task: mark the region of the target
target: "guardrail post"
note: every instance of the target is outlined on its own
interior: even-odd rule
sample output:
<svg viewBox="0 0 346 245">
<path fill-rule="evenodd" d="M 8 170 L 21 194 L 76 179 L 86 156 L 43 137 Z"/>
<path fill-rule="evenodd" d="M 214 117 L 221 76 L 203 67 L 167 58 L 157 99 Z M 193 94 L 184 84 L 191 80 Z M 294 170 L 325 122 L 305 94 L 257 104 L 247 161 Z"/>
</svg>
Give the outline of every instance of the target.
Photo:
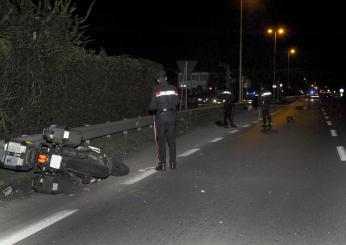
<svg viewBox="0 0 346 245">
<path fill-rule="evenodd" d="M 142 129 L 142 127 L 139 127 L 140 121 L 139 121 L 141 118 L 141 116 L 138 116 L 138 120 L 136 122 L 137 131 L 141 131 Z"/>
<path fill-rule="evenodd" d="M 106 138 L 109 139 L 111 138 L 111 135 L 107 135 Z M 108 124 L 111 122 L 109 121 L 105 122 Z"/>
</svg>

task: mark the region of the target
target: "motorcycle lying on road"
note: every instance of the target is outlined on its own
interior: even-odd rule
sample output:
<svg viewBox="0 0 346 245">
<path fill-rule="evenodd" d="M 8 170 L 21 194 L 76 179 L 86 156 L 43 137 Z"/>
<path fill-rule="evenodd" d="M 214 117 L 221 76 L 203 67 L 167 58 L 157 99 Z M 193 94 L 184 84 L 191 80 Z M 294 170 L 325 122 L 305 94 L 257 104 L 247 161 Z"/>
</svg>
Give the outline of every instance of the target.
<svg viewBox="0 0 346 245">
<path fill-rule="evenodd" d="M 15 139 L 5 142 L 4 146 L 3 153 L 0 159 L 0 167 L 20 171 L 31 171 L 35 174 L 31 185 L 36 192 L 55 194 L 66 192 L 72 188 L 74 182 L 78 181 L 84 184 L 88 184 L 94 179 L 103 179 L 109 176 L 121 176 L 129 174 L 129 168 L 124 164 L 106 156 L 100 149 L 89 145 L 85 143 L 80 132 L 76 130 L 72 130 L 61 126 L 52 125 L 43 130 L 43 142 L 36 143 L 28 141 L 22 141 Z"/>
</svg>

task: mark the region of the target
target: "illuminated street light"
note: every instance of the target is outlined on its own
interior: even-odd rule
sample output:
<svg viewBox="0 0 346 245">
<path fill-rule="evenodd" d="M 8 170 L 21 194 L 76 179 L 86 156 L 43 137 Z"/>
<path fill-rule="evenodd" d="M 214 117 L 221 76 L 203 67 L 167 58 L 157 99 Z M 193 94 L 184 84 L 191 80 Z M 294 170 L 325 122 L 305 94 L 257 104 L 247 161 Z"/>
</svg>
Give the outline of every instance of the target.
<svg viewBox="0 0 346 245">
<path fill-rule="evenodd" d="M 296 54 L 296 49 L 294 48 L 290 48 L 287 53 L 287 87 L 290 88 L 290 73 L 289 75 L 290 69 L 290 56 L 292 56 Z"/>
<path fill-rule="evenodd" d="M 269 28 L 268 30 L 267 28 L 267 33 L 271 35 L 274 34 L 274 51 L 273 74 L 273 83 L 276 84 L 276 51 L 277 47 L 276 49 L 277 43 L 276 45 L 277 35 L 281 35 L 285 34 L 285 29 L 283 28 L 276 28 L 278 29 Z M 278 84 L 277 89 L 278 89 L 276 99 L 277 103 L 279 100 L 279 86 Z"/>
</svg>

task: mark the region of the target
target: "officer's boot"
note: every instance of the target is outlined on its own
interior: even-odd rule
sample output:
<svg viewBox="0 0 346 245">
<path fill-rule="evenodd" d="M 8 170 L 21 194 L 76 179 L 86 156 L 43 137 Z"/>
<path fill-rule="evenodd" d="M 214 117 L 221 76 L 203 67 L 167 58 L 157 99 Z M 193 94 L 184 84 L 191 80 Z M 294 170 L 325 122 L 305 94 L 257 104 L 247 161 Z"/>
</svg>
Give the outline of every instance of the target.
<svg viewBox="0 0 346 245">
<path fill-rule="evenodd" d="M 155 169 L 158 171 L 165 171 L 166 167 L 166 164 L 164 163 L 159 163 L 156 167 Z"/>
<path fill-rule="evenodd" d="M 176 168 L 176 164 L 178 163 L 175 162 L 170 162 L 170 169 L 175 169 Z"/>
<path fill-rule="evenodd" d="M 268 120 L 269 122 L 268 127 L 271 128 L 272 128 L 272 124 L 271 117 L 269 115 Z"/>
</svg>

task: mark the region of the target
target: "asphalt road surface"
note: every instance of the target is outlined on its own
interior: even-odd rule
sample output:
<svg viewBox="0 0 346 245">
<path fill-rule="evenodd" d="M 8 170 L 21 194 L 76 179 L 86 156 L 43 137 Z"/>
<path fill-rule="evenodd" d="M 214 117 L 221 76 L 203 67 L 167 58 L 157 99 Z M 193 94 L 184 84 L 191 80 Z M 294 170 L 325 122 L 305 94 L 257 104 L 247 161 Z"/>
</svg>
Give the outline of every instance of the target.
<svg viewBox="0 0 346 245">
<path fill-rule="evenodd" d="M 302 100 L 303 109 L 297 111 L 296 104 L 281 107 L 273 117 L 273 130 L 261 130 L 255 120 L 256 112 L 236 129 L 217 128 L 212 126 L 194 136 L 194 140 L 200 143 L 179 143 L 178 169 L 158 172 L 149 167 L 133 171 L 130 177 L 112 177 L 99 183 L 87 186 L 81 192 L 68 195 L 47 196 L 38 194 L 28 199 L 18 200 L 0 205 L 0 244 L 81 244 L 143 244 L 224 245 L 319 244 L 346 244 L 346 144 L 345 111 L 341 103 Z M 147 162 L 146 158 L 140 156 L 132 161 Z M 286 119 L 289 115 L 293 116 L 293 122 L 288 123 Z"/>
</svg>

